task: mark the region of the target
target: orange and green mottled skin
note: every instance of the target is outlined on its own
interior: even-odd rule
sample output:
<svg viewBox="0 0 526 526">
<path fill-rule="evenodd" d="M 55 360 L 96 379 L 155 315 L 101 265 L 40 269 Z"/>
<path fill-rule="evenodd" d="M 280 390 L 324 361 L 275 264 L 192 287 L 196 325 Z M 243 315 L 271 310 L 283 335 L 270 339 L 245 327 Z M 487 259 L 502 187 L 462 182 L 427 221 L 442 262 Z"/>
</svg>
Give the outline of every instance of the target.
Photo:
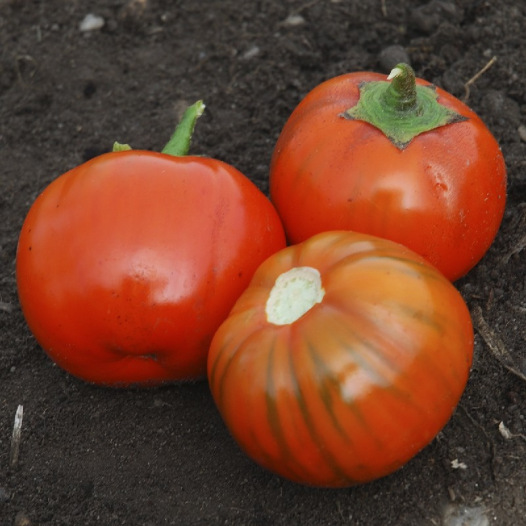
<svg viewBox="0 0 526 526">
<path fill-rule="evenodd" d="M 459 400 L 467 382 L 473 351 L 473 331 L 469 312 L 460 294 L 446 278 L 420 256 L 398 244 L 367 235 L 341 231 L 320 234 L 301 244 L 289 247 L 272 256 L 261 265 L 251 282 L 213 338 L 208 360 L 208 375 L 212 394 L 229 430 L 245 452 L 262 466 L 296 482 L 317 486 L 342 487 L 373 480 L 395 471 L 431 441 L 447 422 Z M 269 322 L 264 308 L 278 275 L 298 266 L 309 266 L 319 271 L 325 294 L 322 300 L 293 323 L 279 325 Z"/>
</svg>

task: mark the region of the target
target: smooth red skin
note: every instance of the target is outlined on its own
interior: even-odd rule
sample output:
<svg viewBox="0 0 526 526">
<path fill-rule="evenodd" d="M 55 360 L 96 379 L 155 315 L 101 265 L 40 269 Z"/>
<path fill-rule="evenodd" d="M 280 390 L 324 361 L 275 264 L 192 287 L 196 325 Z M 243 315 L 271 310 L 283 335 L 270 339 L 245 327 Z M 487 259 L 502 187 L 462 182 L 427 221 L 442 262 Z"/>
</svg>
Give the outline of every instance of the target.
<svg viewBox="0 0 526 526">
<path fill-rule="evenodd" d="M 40 344 L 55 362 L 73 375 L 90 382 L 107 385 L 156 384 L 164 382 L 205 376 L 208 347 L 213 334 L 264 259 L 285 245 L 285 237 L 279 217 L 268 199 L 244 176 L 234 168 L 217 160 L 198 157 L 175 157 L 146 151 L 131 151 L 101 155 L 54 180 L 34 202 L 25 220 L 19 239 L 16 271 L 20 302 L 28 324 Z"/>
<path fill-rule="evenodd" d="M 212 395 L 230 432 L 245 452 L 260 465 L 295 482 L 323 487 L 344 487 L 377 479 L 397 470 L 432 440 L 449 419 L 466 385 L 473 354 L 473 330 L 469 311 L 459 292 L 440 272 L 407 248 L 387 240 L 349 231 L 323 233 L 278 252 L 263 262 L 212 340 L 208 360 L 208 376 Z M 319 270 L 325 294 L 322 300 L 293 323 L 275 326 L 266 316 L 266 303 L 277 278 L 284 272 L 304 265 Z"/>
<path fill-rule="evenodd" d="M 479 117 L 463 103 L 440 88 L 436 88 L 440 103 L 467 117 L 466 121 L 447 125 L 419 135 L 403 150 L 399 150 L 378 129 L 364 122 L 344 119 L 340 115 L 358 102 L 360 82 L 385 80 L 385 76 L 375 73 L 360 72 L 338 76 L 315 87 L 296 108 L 282 130 L 273 155 L 270 174 L 270 195 L 283 221 L 289 242 L 294 244 L 326 230 L 347 229 L 379 236 L 402 243 L 423 256 L 453 281 L 467 273 L 484 255 L 493 241 L 502 220 L 506 199 L 506 171 L 503 156 L 496 141 Z M 424 81 L 417 78 L 417 84 L 430 85 Z"/>
</svg>

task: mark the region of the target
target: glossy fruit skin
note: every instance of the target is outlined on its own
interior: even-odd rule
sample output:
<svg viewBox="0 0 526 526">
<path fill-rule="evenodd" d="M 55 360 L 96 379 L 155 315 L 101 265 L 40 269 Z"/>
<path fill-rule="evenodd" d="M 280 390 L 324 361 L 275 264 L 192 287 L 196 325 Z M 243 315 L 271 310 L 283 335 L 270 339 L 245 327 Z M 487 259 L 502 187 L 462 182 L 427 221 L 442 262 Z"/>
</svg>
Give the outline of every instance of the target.
<svg viewBox="0 0 526 526">
<path fill-rule="evenodd" d="M 345 119 L 340 115 L 359 101 L 359 83 L 386 79 L 383 75 L 367 72 L 356 72 L 336 77 L 317 86 L 301 101 L 284 126 L 275 148 L 270 170 L 270 195 L 283 221 L 289 242 L 295 244 L 325 230 L 347 229 L 379 236 L 404 244 L 427 259 L 453 281 L 467 273 L 484 255 L 494 240 L 503 216 L 506 198 L 506 170 L 502 153 L 495 139 L 479 117 L 466 105 L 440 88 L 436 88 L 439 102 L 468 119 L 417 135 L 405 149 L 399 149 L 378 129 L 365 122 Z M 417 79 L 417 85 L 430 85 L 422 79 Z"/>
<path fill-rule="evenodd" d="M 323 487 L 344 487 L 373 480 L 395 471 L 432 440 L 449 419 L 466 385 L 473 354 L 473 332 L 470 314 L 460 294 L 446 278 L 422 258 L 401 245 L 368 235 L 340 231 L 322 233 L 300 244 L 286 248 L 267 259 L 256 272 L 251 282 L 213 338 L 208 359 L 208 376 L 213 397 L 230 432 L 245 452 L 260 465 L 295 482 Z M 320 272 L 325 294 L 324 299 L 292 324 L 275 325 L 266 321 L 265 304 L 276 279 L 283 272 L 299 266 L 311 266 Z"/>
<path fill-rule="evenodd" d="M 55 362 L 70 373 L 89 382 L 113 386 L 147 385 L 206 376 L 206 358 L 211 337 L 251 278 L 254 271 L 266 257 L 285 246 L 283 227 L 275 210 L 263 193 L 235 168 L 220 161 L 202 157 L 176 157 L 159 153 L 133 150 L 99 156 L 57 178 L 44 190 L 31 207 L 23 225 L 18 243 L 16 273 L 20 303 L 28 324 L 40 344 Z"/>
</svg>

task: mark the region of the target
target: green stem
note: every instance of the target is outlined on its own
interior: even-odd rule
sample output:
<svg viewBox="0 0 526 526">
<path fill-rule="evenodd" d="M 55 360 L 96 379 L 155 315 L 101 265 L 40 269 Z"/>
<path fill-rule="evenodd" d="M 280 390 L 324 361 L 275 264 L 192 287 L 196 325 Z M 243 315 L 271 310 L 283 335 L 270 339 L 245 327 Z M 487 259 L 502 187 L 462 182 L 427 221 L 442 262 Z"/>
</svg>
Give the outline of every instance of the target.
<svg viewBox="0 0 526 526">
<path fill-rule="evenodd" d="M 183 156 L 187 154 L 190 147 L 192 135 L 198 118 L 203 114 L 205 107 L 203 101 L 199 100 L 189 107 L 186 110 L 179 124 L 168 142 L 162 151 L 162 153 L 174 156 Z"/>
<path fill-rule="evenodd" d="M 132 149 L 130 145 L 126 144 L 118 143 L 120 142 L 115 141 L 113 145 L 112 151 L 114 152 L 118 152 L 127 151 Z"/>
<path fill-rule="evenodd" d="M 385 95 L 386 104 L 391 106 L 398 111 L 406 111 L 417 108 L 417 101 L 416 80 L 414 71 L 409 65 L 402 63 L 396 66 L 391 72 L 387 79 L 391 81 Z"/>
</svg>

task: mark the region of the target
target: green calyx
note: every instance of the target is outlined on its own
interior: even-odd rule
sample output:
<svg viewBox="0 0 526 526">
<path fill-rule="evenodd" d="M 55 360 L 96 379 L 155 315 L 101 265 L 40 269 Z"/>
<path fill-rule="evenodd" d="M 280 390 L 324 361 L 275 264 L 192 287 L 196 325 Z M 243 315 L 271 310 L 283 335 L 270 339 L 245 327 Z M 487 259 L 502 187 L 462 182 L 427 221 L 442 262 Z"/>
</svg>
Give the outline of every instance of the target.
<svg viewBox="0 0 526 526">
<path fill-rule="evenodd" d="M 170 139 L 163 149 L 162 153 L 174 156 L 186 156 L 190 147 L 192 135 L 198 118 L 203 114 L 205 107 L 203 101 L 199 100 L 185 110 L 182 118 Z M 132 149 L 130 145 L 115 142 L 113 146 L 113 152 L 127 151 Z"/>
<path fill-rule="evenodd" d="M 417 85 L 413 69 L 408 64 L 400 63 L 392 70 L 386 81 L 377 81 L 365 82 L 360 85 L 360 97 L 357 104 L 342 114 L 344 118 L 366 122 L 381 130 L 396 147 L 402 150 L 418 135 L 445 125 L 466 120 L 465 117 L 444 106 L 438 102 L 438 96 L 434 87 Z"/>
</svg>

